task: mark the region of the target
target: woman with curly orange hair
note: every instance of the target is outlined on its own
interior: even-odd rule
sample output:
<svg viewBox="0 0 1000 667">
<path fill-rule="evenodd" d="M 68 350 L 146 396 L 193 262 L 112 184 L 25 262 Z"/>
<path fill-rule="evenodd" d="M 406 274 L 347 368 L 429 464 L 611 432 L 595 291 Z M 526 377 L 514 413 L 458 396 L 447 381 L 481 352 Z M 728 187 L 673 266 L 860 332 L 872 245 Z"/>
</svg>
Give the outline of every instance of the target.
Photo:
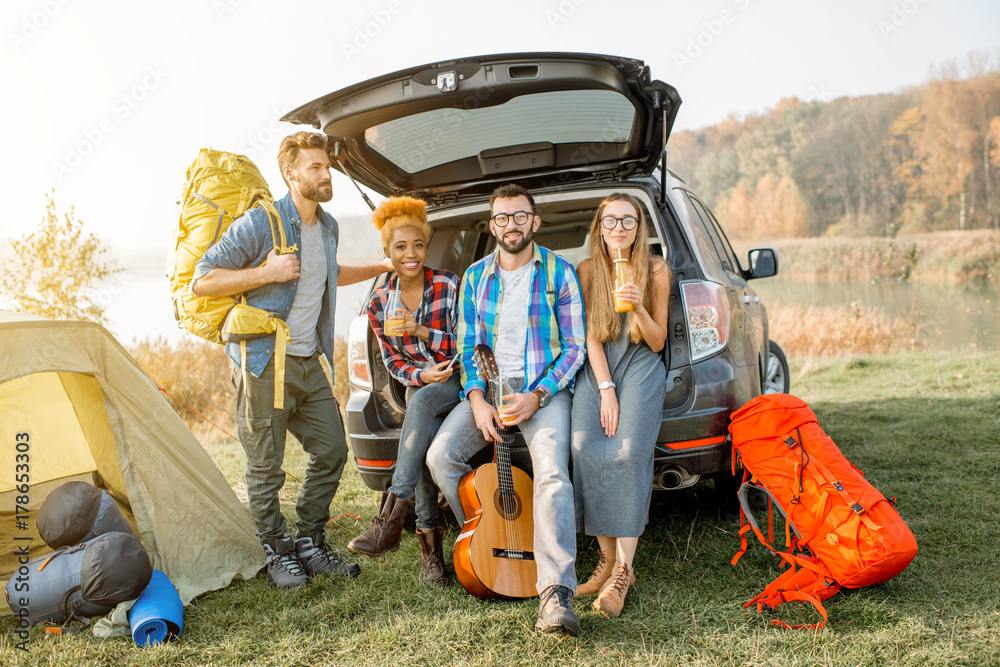
<svg viewBox="0 0 1000 667">
<path fill-rule="evenodd" d="M 396 466 L 390 488 L 383 496 L 379 514 L 372 519 L 372 527 L 347 545 L 354 551 L 376 558 L 398 549 L 404 519 L 409 505 L 414 499 L 425 581 L 438 584 L 447 582 L 448 576 L 444 566 L 441 527 L 437 502 L 438 491 L 425 464 L 426 453 L 445 416 L 459 401 L 460 382 L 450 365 L 456 351 L 456 330 L 459 277 L 454 273 L 425 267 L 426 249 L 430 234 L 424 202 L 408 197 L 393 197 L 382 203 L 373 214 L 373 222 L 380 232 L 384 249 L 395 270 L 388 280 L 374 292 L 368 307 L 369 321 L 378 340 L 386 366 L 392 376 L 406 386 L 406 412 L 400 435 Z"/>
</svg>

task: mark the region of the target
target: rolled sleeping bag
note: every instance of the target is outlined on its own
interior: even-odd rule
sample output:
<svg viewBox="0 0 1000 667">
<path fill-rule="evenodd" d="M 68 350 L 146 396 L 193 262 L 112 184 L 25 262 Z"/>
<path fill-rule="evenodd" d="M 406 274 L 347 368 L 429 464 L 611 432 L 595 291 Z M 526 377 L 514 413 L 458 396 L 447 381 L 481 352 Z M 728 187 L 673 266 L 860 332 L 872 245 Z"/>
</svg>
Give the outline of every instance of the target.
<svg viewBox="0 0 1000 667">
<path fill-rule="evenodd" d="M 120 603 L 138 598 L 151 579 L 152 565 L 138 538 L 132 533 L 113 532 L 101 535 L 76 545 L 62 548 L 53 553 L 33 559 L 20 567 L 9 579 L 5 591 L 8 604 L 18 618 L 26 618 L 31 625 L 47 621 L 62 625 L 73 619 L 85 619 L 108 614 Z"/>
<path fill-rule="evenodd" d="M 114 500 L 107 492 L 85 482 L 73 481 L 59 486 L 48 495 L 39 510 L 36 519 L 36 526 L 43 541 L 53 549 L 75 545 L 105 533 L 120 532 L 134 535 L 134 531 L 122 514 Z"/>
<path fill-rule="evenodd" d="M 176 589 L 165 574 L 158 570 L 154 570 L 149 584 L 132 607 L 128 615 L 133 638 L 136 644 L 143 647 L 158 644 L 168 639 L 175 640 L 183 631 L 183 605 Z"/>
</svg>

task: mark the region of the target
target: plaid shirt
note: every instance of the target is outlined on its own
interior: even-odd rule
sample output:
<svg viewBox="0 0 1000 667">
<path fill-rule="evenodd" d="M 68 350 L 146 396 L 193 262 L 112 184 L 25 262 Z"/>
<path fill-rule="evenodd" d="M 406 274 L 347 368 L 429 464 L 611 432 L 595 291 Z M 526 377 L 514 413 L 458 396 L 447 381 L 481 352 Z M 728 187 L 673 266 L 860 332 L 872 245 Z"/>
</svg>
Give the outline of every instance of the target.
<svg viewBox="0 0 1000 667">
<path fill-rule="evenodd" d="M 390 292 L 395 289 L 398 279 L 395 273 L 372 294 L 368 309 L 369 322 L 379 342 L 386 366 L 392 376 L 405 385 L 414 386 L 424 386 L 419 376 L 424 364 L 430 365 L 442 362 L 454 356 L 456 344 L 455 326 L 457 315 L 458 276 L 450 271 L 425 268 L 423 300 L 414 315 L 417 323 L 428 328 L 429 336 L 426 342 L 415 336 L 406 334 L 401 337 L 393 337 L 391 342 L 382 334 L 386 307 Z"/>
<path fill-rule="evenodd" d="M 572 387 L 574 376 L 584 363 L 586 341 L 584 307 L 579 280 L 573 266 L 563 258 L 534 243 L 534 267 L 528 305 L 528 334 L 525 346 L 525 393 L 540 387 L 551 396 L 563 388 Z M 502 281 L 498 272 L 497 254 L 492 253 L 470 266 L 463 279 L 460 293 L 461 307 L 458 329 L 458 352 L 461 356 L 461 378 L 463 386 L 463 400 L 474 389 L 485 390 L 485 382 L 478 374 L 472 360 L 476 344 L 484 343 L 495 349 L 499 313 L 502 300 Z M 554 284 L 548 285 L 549 267 L 552 271 Z M 547 262 L 555 263 L 550 268 Z"/>
</svg>

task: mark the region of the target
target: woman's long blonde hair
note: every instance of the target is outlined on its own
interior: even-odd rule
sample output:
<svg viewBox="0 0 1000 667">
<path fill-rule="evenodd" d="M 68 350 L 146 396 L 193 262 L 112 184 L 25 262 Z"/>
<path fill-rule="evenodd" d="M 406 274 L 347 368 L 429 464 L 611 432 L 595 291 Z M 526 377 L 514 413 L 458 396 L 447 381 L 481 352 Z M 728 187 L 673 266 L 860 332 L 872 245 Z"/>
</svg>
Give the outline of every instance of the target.
<svg viewBox="0 0 1000 667">
<path fill-rule="evenodd" d="M 644 307 L 651 313 L 654 309 L 655 291 L 651 278 L 653 259 L 649 251 L 647 222 L 643 207 L 637 198 L 625 193 L 613 193 L 604 199 L 598 207 L 590 228 L 589 252 L 592 260 L 590 290 L 591 297 L 586 307 L 588 333 L 603 343 L 617 339 L 621 332 L 621 318 L 614 308 L 614 282 L 613 257 L 609 257 L 608 250 L 601 234 L 602 228 L 601 220 L 606 206 L 615 201 L 625 201 L 633 207 L 637 214 L 636 238 L 632 245 L 629 266 L 632 281 L 640 290 Z M 636 319 L 629 312 L 628 323 L 629 338 L 634 343 L 641 342 L 642 336 Z"/>
</svg>

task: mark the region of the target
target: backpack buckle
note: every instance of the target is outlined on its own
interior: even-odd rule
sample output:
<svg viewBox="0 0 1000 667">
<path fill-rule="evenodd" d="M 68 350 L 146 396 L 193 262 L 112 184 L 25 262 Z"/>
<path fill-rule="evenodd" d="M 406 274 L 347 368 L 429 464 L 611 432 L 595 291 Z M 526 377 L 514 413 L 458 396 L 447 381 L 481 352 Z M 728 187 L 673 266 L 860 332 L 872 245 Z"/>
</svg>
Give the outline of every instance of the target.
<svg viewBox="0 0 1000 667">
<path fill-rule="evenodd" d="M 833 482 L 834 487 L 836 490 L 841 492 L 844 491 L 844 487 L 840 481 L 837 481 Z"/>
<path fill-rule="evenodd" d="M 859 503 L 856 503 L 851 506 L 851 508 L 854 512 L 860 516 L 866 513 L 866 509 Z"/>
<path fill-rule="evenodd" d="M 789 436 L 783 441 L 790 449 L 794 449 L 799 443 L 795 439 Z"/>
</svg>

